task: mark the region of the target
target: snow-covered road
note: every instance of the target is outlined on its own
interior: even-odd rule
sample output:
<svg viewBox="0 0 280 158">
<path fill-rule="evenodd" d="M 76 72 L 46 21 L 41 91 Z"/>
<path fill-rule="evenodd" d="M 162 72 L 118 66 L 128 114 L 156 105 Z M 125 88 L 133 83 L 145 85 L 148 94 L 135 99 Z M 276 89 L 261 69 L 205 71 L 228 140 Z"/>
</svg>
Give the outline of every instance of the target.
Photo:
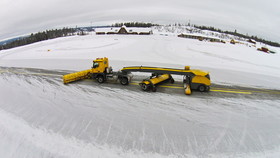
<svg viewBox="0 0 280 158">
<path fill-rule="evenodd" d="M 9 73 L 3 73 L 0 79 L 0 98 L 1 102 L 0 109 L 0 134 L 1 138 L 0 147 L 0 153 L 7 157 L 108 157 L 183 157 L 187 156 L 216 157 L 241 157 L 272 156 L 276 157 L 279 153 L 280 137 L 279 138 L 280 128 L 279 124 L 280 118 L 280 100 L 255 100 L 243 98 L 195 98 L 162 93 L 152 93 L 139 92 L 123 89 L 78 84 L 64 85 L 58 77 L 27 75 L 21 75 Z"/>
</svg>

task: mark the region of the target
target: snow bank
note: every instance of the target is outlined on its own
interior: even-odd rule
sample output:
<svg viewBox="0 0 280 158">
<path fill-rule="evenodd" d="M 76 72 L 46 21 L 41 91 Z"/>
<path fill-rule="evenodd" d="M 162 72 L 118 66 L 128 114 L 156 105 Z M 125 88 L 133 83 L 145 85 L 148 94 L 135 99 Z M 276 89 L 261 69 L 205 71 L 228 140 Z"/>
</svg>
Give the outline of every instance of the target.
<svg viewBox="0 0 280 158">
<path fill-rule="evenodd" d="M 27 122 L 21 119 L 2 110 L 0 110 L 0 137 L 1 135 L 0 149 L 1 157 L 9 158 L 10 157 L 17 157 L 42 158 L 49 157 L 86 158 L 98 157 L 107 158 L 122 158 L 159 157 L 176 157 L 171 155 L 169 156 L 165 156 L 155 153 L 146 153 L 139 151 L 128 151 L 124 152 L 121 148 L 114 148 L 107 146 L 102 146 L 84 142 L 74 137 L 70 137 L 68 138 L 60 134 L 58 134 L 48 130 L 44 127 L 40 127 L 38 128 L 30 126 Z"/>
</svg>

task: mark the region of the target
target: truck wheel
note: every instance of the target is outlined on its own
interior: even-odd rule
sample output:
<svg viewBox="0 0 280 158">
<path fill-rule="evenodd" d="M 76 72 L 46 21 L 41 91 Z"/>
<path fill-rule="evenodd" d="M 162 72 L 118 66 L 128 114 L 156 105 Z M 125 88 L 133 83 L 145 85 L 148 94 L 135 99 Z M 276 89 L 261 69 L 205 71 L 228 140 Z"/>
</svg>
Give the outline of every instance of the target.
<svg viewBox="0 0 280 158">
<path fill-rule="evenodd" d="M 120 83 L 123 85 L 128 85 L 129 83 L 128 78 L 127 77 L 124 77 L 120 78 Z"/>
<path fill-rule="evenodd" d="M 206 87 L 204 85 L 200 85 L 198 88 L 198 91 L 202 92 L 206 91 Z"/>
<path fill-rule="evenodd" d="M 104 83 L 105 81 L 104 76 L 100 75 L 95 79 L 100 83 Z"/>
<path fill-rule="evenodd" d="M 142 90 L 147 91 L 149 90 L 149 86 L 143 83 L 142 85 L 141 83 L 141 86 Z"/>
<path fill-rule="evenodd" d="M 210 91 L 210 87 L 208 86 L 207 85 L 205 92 L 209 92 Z"/>
</svg>

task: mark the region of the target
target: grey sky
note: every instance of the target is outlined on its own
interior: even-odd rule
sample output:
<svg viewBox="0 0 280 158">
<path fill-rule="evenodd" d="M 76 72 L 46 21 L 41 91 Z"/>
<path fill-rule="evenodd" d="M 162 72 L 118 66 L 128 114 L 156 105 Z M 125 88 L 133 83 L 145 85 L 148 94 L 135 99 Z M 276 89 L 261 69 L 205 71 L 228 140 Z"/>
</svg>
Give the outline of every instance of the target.
<svg viewBox="0 0 280 158">
<path fill-rule="evenodd" d="M 181 23 L 186 23 L 190 20 L 193 24 L 212 26 L 226 30 L 237 31 L 243 33 L 247 33 L 251 35 L 256 35 L 269 40 L 280 42 L 280 32 L 278 28 L 280 25 L 280 1 L 278 0 L 200 0 L 101 0 L 38 0 L 0 0 L 0 18 L 1 22 L 0 29 L 0 40 L 11 37 L 60 27 L 88 26 L 92 23 L 94 25 L 111 24 L 115 22 L 132 21 L 139 21 L 166 24 L 178 22 Z"/>
</svg>

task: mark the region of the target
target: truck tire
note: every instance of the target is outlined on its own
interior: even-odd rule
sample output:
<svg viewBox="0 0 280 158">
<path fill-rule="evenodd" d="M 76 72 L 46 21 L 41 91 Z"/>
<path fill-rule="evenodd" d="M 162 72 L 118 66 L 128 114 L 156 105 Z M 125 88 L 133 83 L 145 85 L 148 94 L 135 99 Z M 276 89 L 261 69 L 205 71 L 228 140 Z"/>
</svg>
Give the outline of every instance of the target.
<svg viewBox="0 0 280 158">
<path fill-rule="evenodd" d="M 209 92 L 210 91 L 210 87 L 208 86 L 207 85 L 205 92 Z"/>
<path fill-rule="evenodd" d="M 201 85 L 198 87 L 198 91 L 203 92 L 207 91 L 206 90 L 206 86 L 205 85 Z"/>
<path fill-rule="evenodd" d="M 120 83 L 123 85 L 128 85 L 129 83 L 128 78 L 127 77 L 124 77 L 120 78 Z"/>
<path fill-rule="evenodd" d="M 102 83 L 106 82 L 105 81 L 105 80 L 104 76 L 100 75 L 96 77 L 97 82 Z"/>
</svg>

